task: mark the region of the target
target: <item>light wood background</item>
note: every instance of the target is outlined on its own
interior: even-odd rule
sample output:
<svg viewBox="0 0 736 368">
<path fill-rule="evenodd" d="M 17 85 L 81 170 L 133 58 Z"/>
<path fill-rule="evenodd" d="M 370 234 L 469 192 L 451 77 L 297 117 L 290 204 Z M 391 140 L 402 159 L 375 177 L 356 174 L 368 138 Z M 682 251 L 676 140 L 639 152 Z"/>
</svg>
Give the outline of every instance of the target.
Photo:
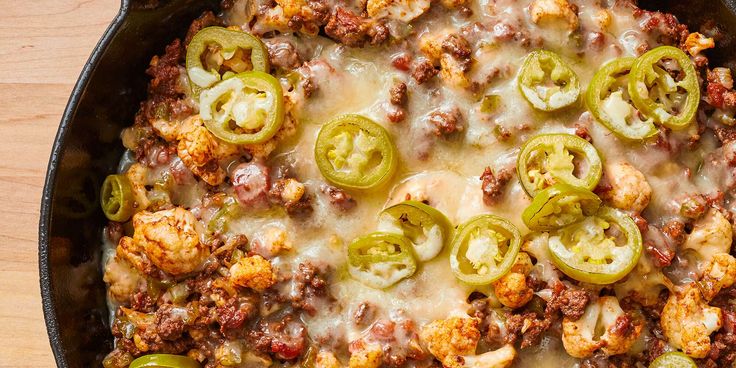
<svg viewBox="0 0 736 368">
<path fill-rule="evenodd" d="M 86 59 L 119 8 L 119 0 L 0 0 L 0 338 L 0 367 L 55 367 L 46 333 L 41 306 L 37 260 L 39 208 L 44 179 L 51 146 L 63 111 L 72 88 Z"/>
</svg>

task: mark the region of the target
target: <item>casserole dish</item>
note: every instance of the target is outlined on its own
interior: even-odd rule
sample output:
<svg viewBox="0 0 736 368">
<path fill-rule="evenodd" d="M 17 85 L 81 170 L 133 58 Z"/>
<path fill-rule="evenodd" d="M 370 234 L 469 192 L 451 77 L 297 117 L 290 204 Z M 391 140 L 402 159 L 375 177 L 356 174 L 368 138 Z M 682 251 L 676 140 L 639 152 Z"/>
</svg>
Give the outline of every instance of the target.
<svg viewBox="0 0 736 368">
<path fill-rule="evenodd" d="M 59 367 L 76 367 L 97 366 L 112 347 L 105 293 L 100 266 L 100 236 L 104 223 L 97 201 L 99 187 L 106 175 L 114 172 L 123 149 L 117 142 L 120 131 L 132 121 L 139 102 L 145 99 L 145 81 L 143 72 L 150 56 L 160 52 L 173 36 L 182 36 L 191 20 L 207 9 L 216 10 L 218 1 L 179 0 L 175 1 L 123 1 L 121 10 L 85 65 L 62 119 L 50 160 L 43 198 L 39 231 L 39 267 L 44 310 L 51 346 Z M 677 15 L 694 29 L 711 18 L 728 29 L 736 29 L 735 4 L 731 1 L 700 1 L 674 4 L 667 1 L 641 1 L 642 8 L 663 10 Z M 716 65 L 729 64 L 736 52 L 732 37 L 727 35 L 711 58 Z"/>
</svg>

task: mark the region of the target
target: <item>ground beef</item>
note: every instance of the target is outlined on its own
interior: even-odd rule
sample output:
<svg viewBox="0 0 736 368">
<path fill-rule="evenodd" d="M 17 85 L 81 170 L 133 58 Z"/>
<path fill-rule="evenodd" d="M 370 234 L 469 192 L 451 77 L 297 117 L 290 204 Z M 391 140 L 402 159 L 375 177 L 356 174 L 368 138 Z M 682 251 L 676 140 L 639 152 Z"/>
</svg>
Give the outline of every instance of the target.
<svg viewBox="0 0 736 368">
<path fill-rule="evenodd" d="M 454 106 L 454 107 L 447 109 L 438 109 L 430 113 L 428 120 L 435 136 L 448 136 L 457 132 L 462 132 L 464 129 L 464 118 L 459 108 Z"/>
<path fill-rule="evenodd" d="M 431 61 L 425 58 L 420 58 L 414 63 L 413 70 L 411 74 L 413 78 L 418 82 L 416 83 L 422 84 L 426 82 L 437 75 L 440 72 L 435 67 Z"/>
<path fill-rule="evenodd" d="M 331 301 L 332 297 L 329 293 L 326 272 L 318 268 L 310 263 L 306 262 L 299 264 L 297 272 L 293 275 L 293 286 L 290 294 L 292 307 L 303 310 L 311 315 L 317 314 L 317 303 L 319 299 L 327 299 Z"/>
<path fill-rule="evenodd" d="M 189 45 L 192 39 L 198 32 L 204 28 L 212 26 L 221 26 L 222 22 L 210 11 L 206 11 L 196 19 L 192 22 L 187 32 L 185 39 L 185 45 Z"/>
<path fill-rule="evenodd" d="M 293 69 L 302 64 L 302 60 L 296 49 L 296 48 L 292 42 L 288 40 L 276 39 L 266 39 L 265 42 L 269 55 L 271 66 L 286 69 Z"/>
<path fill-rule="evenodd" d="M 450 54 L 455 58 L 459 60 L 469 60 L 472 50 L 470 45 L 466 39 L 461 36 L 457 34 L 451 34 L 444 39 L 441 46 L 443 51 Z"/>
<path fill-rule="evenodd" d="M 684 242 L 686 235 L 685 228 L 685 224 L 678 220 L 670 220 L 663 226 L 661 230 L 664 234 L 671 242 L 674 248 Z"/>
<path fill-rule="evenodd" d="M 390 122 L 395 123 L 399 123 L 405 120 L 406 116 L 406 110 L 403 108 L 399 107 L 391 109 L 388 113 L 387 116 Z"/>
<path fill-rule="evenodd" d="M 552 320 L 549 318 L 540 318 L 536 312 L 524 312 L 519 314 L 512 314 L 507 317 L 506 322 L 507 335 L 506 338 L 506 343 L 515 343 L 521 336 L 521 349 L 536 345 L 541 341 L 542 334 L 550 328 Z"/>
<path fill-rule="evenodd" d="M 580 123 L 576 123 L 575 126 L 575 135 L 586 140 L 590 142 L 592 141 L 592 139 L 590 135 L 588 127 L 585 125 Z"/>
<path fill-rule="evenodd" d="M 263 353 L 270 354 L 274 354 L 277 358 L 285 360 L 292 360 L 297 358 L 305 352 L 307 345 L 307 332 L 306 327 L 296 315 L 290 313 L 273 320 L 262 320 L 249 332 L 248 336 L 254 348 Z"/>
<path fill-rule="evenodd" d="M 297 217 L 310 215 L 313 212 L 312 201 L 310 194 L 305 193 L 296 201 L 291 201 L 284 199 L 283 194 L 289 179 L 277 179 L 271 186 L 268 193 L 269 198 L 273 204 L 282 206 L 286 210 L 288 215 Z"/>
<path fill-rule="evenodd" d="M 643 31 L 647 33 L 657 36 L 657 41 L 663 44 L 678 46 L 684 43 L 689 33 L 687 26 L 680 23 L 674 15 L 666 13 L 641 10 L 634 13 L 637 15 L 646 19 L 641 25 Z"/>
<path fill-rule="evenodd" d="M 389 31 L 387 27 L 380 23 L 372 23 L 367 19 L 344 8 L 338 6 L 331 15 L 324 29 L 325 33 L 331 38 L 347 46 L 354 47 L 362 47 L 365 43 L 369 43 L 373 45 L 382 43 L 388 39 Z"/>
<path fill-rule="evenodd" d="M 343 190 L 326 184 L 323 184 L 320 188 L 322 192 L 328 196 L 330 204 L 342 212 L 347 212 L 354 208 L 358 204 L 352 196 Z"/>
<path fill-rule="evenodd" d="M 357 327 L 364 327 L 368 325 L 372 322 L 375 317 L 376 308 L 372 304 L 367 302 L 362 302 L 358 307 L 353 316 L 353 321 Z"/>
<path fill-rule="evenodd" d="M 490 168 L 491 167 L 486 167 L 480 178 L 481 182 L 481 187 L 483 194 L 483 200 L 486 205 L 491 206 L 495 204 L 498 199 L 503 193 L 503 189 L 510 179 L 511 179 L 512 175 L 508 170 L 500 170 L 496 176 Z"/>
<path fill-rule="evenodd" d="M 406 83 L 402 82 L 398 82 L 389 90 L 391 104 L 398 106 L 404 106 L 407 102 L 407 87 Z"/>
<path fill-rule="evenodd" d="M 155 300 L 145 291 L 139 291 L 134 294 L 130 296 L 130 305 L 131 309 L 139 312 L 143 312 L 147 313 L 152 312 L 155 306 Z"/>
<path fill-rule="evenodd" d="M 156 320 L 155 324 L 158 335 L 165 340 L 175 340 L 180 338 L 185 330 L 185 324 L 180 315 L 177 315 L 173 310 L 173 306 L 170 304 L 163 304 L 156 312 Z"/>
<path fill-rule="evenodd" d="M 241 329 L 246 321 L 253 317 L 257 314 L 257 309 L 256 302 L 253 298 L 247 297 L 233 297 L 226 300 L 224 304 L 216 308 L 217 320 L 220 325 L 220 332 L 227 335 L 228 331 L 226 330 L 232 330 Z"/>
<path fill-rule="evenodd" d="M 574 321 L 579 319 L 583 314 L 587 305 L 590 300 L 590 296 L 588 292 L 582 289 L 575 289 L 567 287 L 558 281 L 553 288 L 553 295 L 547 304 L 545 311 L 545 315 L 551 315 L 558 311 L 560 311 L 564 317 L 568 318 Z"/>
</svg>

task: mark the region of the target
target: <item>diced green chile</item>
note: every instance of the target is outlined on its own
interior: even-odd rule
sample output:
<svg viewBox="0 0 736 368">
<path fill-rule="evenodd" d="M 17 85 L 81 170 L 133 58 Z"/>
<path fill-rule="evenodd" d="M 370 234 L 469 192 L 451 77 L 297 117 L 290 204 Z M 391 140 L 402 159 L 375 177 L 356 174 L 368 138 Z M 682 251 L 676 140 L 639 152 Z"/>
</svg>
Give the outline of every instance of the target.
<svg viewBox="0 0 736 368">
<path fill-rule="evenodd" d="M 201 89 L 211 87 L 219 81 L 225 79 L 224 74 L 229 73 L 235 74 L 250 70 L 268 73 L 270 69 L 268 52 L 264 44 L 256 37 L 246 32 L 228 29 L 221 27 L 214 26 L 202 29 L 193 37 L 187 48 L 186 63 L 187 73 L 194 92 L 198 94 Z M 246 57 L 248 59 L 234 60 L 239 57 Z"/>
<path fill-rule="evenodd" d="M 105 216 L 110 220 L 120 222 L 124 222 L 130 219 L 134 212 L 134 196 L 132 186 L 129 179 L 126 176 L 117 174 L 108 176 L 103 183 L 100 198 L 100 203 Z"/>
<path fill-rule="evenodd" d="M 195 360 L 187 356 L 168 354 L 147 354 L 136 359 L 130 364 L 129 368 L 201 368 L 200 364 Z"/>
<path fill-rule="evenodd" d="M 688 126 L 694 119 L 700 100 L 700 90 L 697 73 L 691 60 L 683 51 L 678 48 L 670 46 L 660 46 L 645 53 L 636 60 L 631 69 L 628 82 L 628 91 L 635 106 L 647 116 L 651 117 L 657 122 L 671 129 L 682 129 Z M 670 61 L 669 66 L 673 65 L 672 60 L 679 66 L 677 79 L 661 66 L 663 61 Z"/>
<path fill-rule="evenodd" d="M 518 83 L 520 91 L 526 100 L 536 109 L 544 111 L 554 111 L 568 106 L 576 102 L 580 94 L 580 86 L 578 77 L 569 65 L 556 53 L 545 50 L 538 50 L 530 53 L 526 58 L 518 74 Z"/>
<path fill-rule="evenodd" d="M 598 122 L 602 124 L 619 137 L 631 140 L 643 140 L 656 135 L 658 131 L 653 123 L 653 119 L 642 120 L 642 113 L 638 111 L 631 101 L 627 87 L 629 73 L 636 59 L 631 57 L 625 57 L 612 60 L 605 64 L 598 70 L 589 84 L 585 98 L 586 105 Z"/>
<path fill-rule="evenodd" d="M 679 352 L 668 352 L 661 355 L 654 360 L 649 366 L 649 368 L 696 368 L 697 366 L 693 359 L 683 353 L 678 351 Z"/>
<path fill-rule="evenodd" d="M 262 72 L 251 71 L 241 73 L 225 80 L 204 91 L 200 95 L 200 115 L 204 121 L 206 128 L 217 137 L 227 142 L 235 144 L 260 144 L 270 139 L 279 131 L 284 119 L 284 111 L 283 92 L 279 81 L 271 75 Z"/>
<path fill-rule="evenodd" d="M 537 193 L 532 202 L 524 211 L 521 218 L 529 229 L 539 231 L 546 231 L 553 230 L 581 221 L 586 217 L 595 214 L 601 205 L 601 201 L 597 195 L 586 189 L 562 183 L 558 183 Z"/>
<path fill-rule="evenodd" d="M 453 238 L 450 259 L 451 268 L 456 277 L 467 284 L 476 285 L 485 285 L 497 280 L 507 273 L 513 265 L 521 246 L 521 233 L 510 221 L 494 215 L 481 215 L 472 218 L 458 227 Z"/>
<path fill-rule="evenodd" d="M 533 196 L 537 191 L 558 183 L 563 183 L 591 190 L 597 185 L 602 174 L 602 163 L 597 150 L 591 143 L 577 136 L 568 134 L 542 134 L 533 137 L 522 146 L 517 161 L 517 173 L 523 188 L 528 194 Z M 583 162 L 578 163 L 575 156 Z"/>
<path fill-rule="evenodd" d="M 403 236 L 395 234 L 380 232 L 375 232 L 356 239 L 348 246 L 348 269 L 351 276 L 355 279 L 370 287 L 380 289 L 389 287 L 397 283 L 401 280 L 410 277 L 415 273 L 417 266 L 409 240 Z"/>
<path fill-rule="evenodd" d="M 392 177 L 397 165 L 398 155 L 388 132 L 380 125 L 365 117 L 358 115 L 343 115 L 323 125 L 317 137 L 315 148 L 315 160 L 320 171 L 325 178 L 334 184 L 344 188 L 364 190 L 379 187 Z"/>
<path fill-rule="evenodd" d="M 548 244 L 552 260 L 559 269 L 568 276 L 578 281 L 595 284 L 611 284 L 625 277 L 636 265 L 640 257 L 642 249 L 642 238 L 638 227 L 628 215 L 618 210 L 607 207 L 601 207 L 597 214 L 589 217 L 584 220 L 561 229 L 551 235 Z"/>
<path fill-rule="evenodd" d="M 385 209 L 379 214 L 378 229 L 380 231 L 402 235 L 412 243 L 414 251 L 419 261 L 427 261 L 433 259 L 440 253 L 449 239 L 451 228 L 449 221 L 444 214 L 432 207 L 418 201 L 405 201 Z"/>
</svg>

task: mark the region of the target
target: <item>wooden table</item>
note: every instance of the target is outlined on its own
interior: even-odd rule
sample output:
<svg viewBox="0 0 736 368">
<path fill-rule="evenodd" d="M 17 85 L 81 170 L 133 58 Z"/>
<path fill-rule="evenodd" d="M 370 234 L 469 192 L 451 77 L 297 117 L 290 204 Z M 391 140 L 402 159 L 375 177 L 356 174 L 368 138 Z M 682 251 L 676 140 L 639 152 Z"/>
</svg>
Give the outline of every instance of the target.
<svg viewBox="0 0 736 368">
<path fill-rule="evenodd" d="M 86 59 L 118 9 L 120 0 L 36 0 L 30 1 L 0 0 L 0 103 L 0 215 L 0 312 L 0 367 L 55 367 L 43 320 L 40 297 L 37 254 L 40 199 L 50 150 L 60 118 L 72 88 Z"/>
</svg>

